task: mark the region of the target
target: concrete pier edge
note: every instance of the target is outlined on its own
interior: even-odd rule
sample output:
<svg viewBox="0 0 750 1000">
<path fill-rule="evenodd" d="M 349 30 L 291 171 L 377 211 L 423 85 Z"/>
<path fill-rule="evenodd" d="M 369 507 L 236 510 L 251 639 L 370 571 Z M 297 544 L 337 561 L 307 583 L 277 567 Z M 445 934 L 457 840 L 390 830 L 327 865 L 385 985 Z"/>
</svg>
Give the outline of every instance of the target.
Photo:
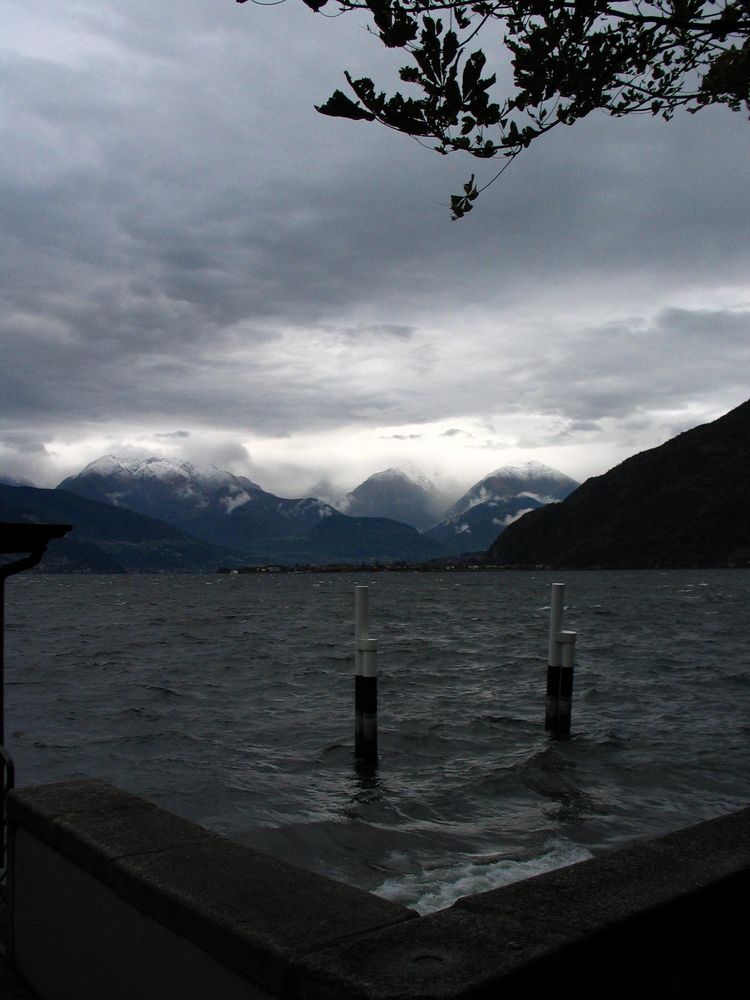
<svg viewBox="0 0 750 1000">
<path fill-rule="evenodd" d="M 495 890 L 462 899 L 448 909 L 421 918 L 407 908 L 244 847 L 103 782 L 79 781 L 14 790 L 8 797 L 15 938 L 13 952 L 18 971 L 44 1000 L 199 999 L 284 997 L 293 1000 L 447 1000 L 529 996 L 529 991 L 566 996 L 632 997 L 634 990 L 658 990 L 661 996 L 741 995 L 732 985 L 739 971 L 744 978 L 744 951 L 750 928 L 750 808 Z"/>
</svg>

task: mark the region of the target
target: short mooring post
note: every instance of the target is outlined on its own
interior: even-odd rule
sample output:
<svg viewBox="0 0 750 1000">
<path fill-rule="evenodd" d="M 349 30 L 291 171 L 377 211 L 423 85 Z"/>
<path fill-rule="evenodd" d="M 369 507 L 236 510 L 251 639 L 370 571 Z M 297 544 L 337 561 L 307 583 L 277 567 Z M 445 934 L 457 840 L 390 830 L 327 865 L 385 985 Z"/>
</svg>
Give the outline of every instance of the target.
<svg viewBox="0 0 750 1000">
<path fill-rule="evenodd" d="M 370 764 L 377 764 L 377 641 L 369 637 L 369 587 L 357 585 L 355 589 L 355 757 L 360 761 Z"/>
<path fill-rule="evenodd" d="M 570 734 L 576 632 L 562 630 L 565 584 L 555 583 L 551 587 L 550 620 L 545 717 L 545 730 L 550 732 L 556 737 L 568 738 Z"/>
</svg>

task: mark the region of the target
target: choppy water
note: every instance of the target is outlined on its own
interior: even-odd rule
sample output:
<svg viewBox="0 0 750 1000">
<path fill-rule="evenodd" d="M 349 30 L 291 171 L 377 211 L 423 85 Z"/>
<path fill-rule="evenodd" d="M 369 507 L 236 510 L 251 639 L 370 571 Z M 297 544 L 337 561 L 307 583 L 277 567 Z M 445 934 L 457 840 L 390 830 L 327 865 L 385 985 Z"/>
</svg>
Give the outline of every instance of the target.
<svg viewBox="0 0 750 1000">
<path fill-rule="evenodd" d="M 100 776 L 248 844 L 426 911 L 450 904 L 455 898 L 574 861 L 622 843 L 733 810 L 750 802 L 750 573 L 746 571 L 671 571 L 667 572 L 275 575 L 271 576 L 20 576 L 8 581 L 6 603 L 7 743 L 16 760 L 18 784 Z M 371 634 L 379 639 L 380 766 L 375 777 L 358 774 L 353 765 L 353 589 L 356 582 L 370 584 Z M 567 583 L 565 627 L 578 631 L 572 738 L 555 743 L 542 731 L 550 584 L 559 577 Z"/>
</svg>

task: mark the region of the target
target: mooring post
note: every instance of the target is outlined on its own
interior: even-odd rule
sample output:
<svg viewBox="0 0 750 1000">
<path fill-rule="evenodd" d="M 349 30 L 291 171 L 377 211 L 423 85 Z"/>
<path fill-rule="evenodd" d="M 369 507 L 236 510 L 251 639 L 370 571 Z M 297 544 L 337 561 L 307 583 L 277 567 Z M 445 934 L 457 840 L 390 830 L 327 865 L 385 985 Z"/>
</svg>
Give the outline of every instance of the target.
<svg viewBox="0 0 750 1000">
<path fill-rule="evenodd" d="M 551 587 L 547 682 L 545 716 L 545 730 L 554 732 L 557 728 L 557 721 L 559 705 L 561 660 L 561 649 L 558 640 L 559 635 L 562 630 L 565 584 L 561 583 L 553 583 Z"/>
<path fill-rule="evenodd" d="M 355 589 L 355 756 L 358 760 L 372 764 L 377 763 L 377 641 L 369 637 L 369 587 L 357 585 Z"/>
<path fill-rule="evenodd" d="M 561 652 L 560 682 L 557 721 L 554 734 L 558 737 L 569 737 L 571 724 L 573 682 L 576 633 L 571 631 L 560 631 L 557 642 Z"/>
<path fill-rule="evenodd" d="M 365 585 L 357 585 L 355 588 L 355 675 L 362 675 L 361 654 L 357 644 L 360 640 L 369 638 L 369 587 Z"/>
</svg>

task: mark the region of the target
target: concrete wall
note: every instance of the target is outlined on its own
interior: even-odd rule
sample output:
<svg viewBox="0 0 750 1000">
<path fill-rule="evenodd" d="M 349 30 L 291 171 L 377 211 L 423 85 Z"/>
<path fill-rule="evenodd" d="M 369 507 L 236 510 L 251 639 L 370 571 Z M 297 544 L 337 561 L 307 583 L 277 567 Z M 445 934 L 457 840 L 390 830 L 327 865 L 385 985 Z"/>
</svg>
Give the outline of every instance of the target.
<svg viewBox="0 0 750 1000">
<path fill-rule="evenodd" d="M 243 998 L 285 997 L 294 1000 L 453 1000 L 460 998 L 528 998 L 539 993 L 576 997 L 632 998 L 634 991 L 665 997 L 745 997 L 744 951 L 750 930 L 750 809 L 563 869 L 459 901 L 449 909 L 421 918 L 404 908 L 237 845 L 102 782 L 73 782 L 18 790 L 10 794 L 15 960 L 20 972 L 44 1000 L 239 1000 Z"/>
</svg>

